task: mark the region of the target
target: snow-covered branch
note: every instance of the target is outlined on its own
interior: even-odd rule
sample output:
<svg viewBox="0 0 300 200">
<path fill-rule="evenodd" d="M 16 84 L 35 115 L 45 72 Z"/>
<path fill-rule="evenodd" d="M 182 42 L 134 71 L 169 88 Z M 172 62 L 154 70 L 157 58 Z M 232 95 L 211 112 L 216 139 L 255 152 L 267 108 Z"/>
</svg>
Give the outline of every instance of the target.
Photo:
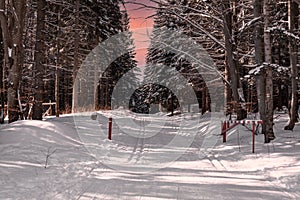
<svg viewBox="0 0 300 200">
<path fill-rule="evenodd" d="M 258 17 L 256 18 L 255 18 L 248 22 L 244 24 L 243 25 L 240 29 L 239 27 L 239 32 L 244 32 L 244 31 L 249 29 L 250 28 L 256 23 L 262 19 L 262 17 Z"/>
<path fill-rule="evenodd" d="M 200 25 L 195 23 L 188 19 L 183 17 L 175 12 L 173 10 L 172 13 L 183 20 L 184 20 L 189 23 L 189 24 L 193 26 L 205 34 L 211 39 L 224 49 L 226 49 L 225 45 L 220 41 L 212 35 Z"/>
</svg>

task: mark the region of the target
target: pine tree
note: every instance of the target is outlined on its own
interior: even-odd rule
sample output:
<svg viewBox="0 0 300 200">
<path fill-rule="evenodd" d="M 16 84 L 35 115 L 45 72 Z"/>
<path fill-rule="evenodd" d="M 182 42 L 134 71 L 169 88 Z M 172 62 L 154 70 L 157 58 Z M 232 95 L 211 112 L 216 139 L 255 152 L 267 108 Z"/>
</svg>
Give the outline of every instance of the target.
<svg viewBox="0 0 300 200">
<path fill-rule="evenodd" d="M 123 105 L 123 107 L 129 107 L 130 97 L 127 99 L 119 98 L 130 91 L 134 90 L 137 86 L 139 81 L 137 77 L 140 72 L 139 68 L 137 68 L 137 63 L 134 58 L 135 54 L 134 50 L 134 46 L 131 32 L 129 32 L 129 18 L 126 10 L 121 11 L 119 5 L 115 4 L 110 10 L 116 12 L 111 16 L 115 18 L 111 20 L 111 24 L 115 25 L 114 30 L 116 30 L 115 34 L 122 32 L 126 33 L 126 38 L 125 36 L 124 41 L 120 41 L 121 45 L 123 43 L 127 53 L 118 58 L 113 62 L 109 66 L 106 71 L 101 75 L 99 87 L 99 109 L 111 109 L 112 95 L 116 85 L 121 84 L 123 88 L 118 88 L 120 93 L 116 97 L 115 95 L 115 101 L 116 105 Z M 114 51 L 118 51 L 119 47 L 115 47 Z M 108 57 L 111 55 L 107 55 Z"/>
<path fill-rule="evenodd" d="M 179 34 L 188 36 L 201 44 L 202 36 L 197 29 L 199 28 L 197 25 L 199 18 L 195 13 L 195 9 L 196 9 L 202 6 L 205 7 L 202 2 L 190 1 L 169 1 L 166 3 L 161 3 L 158 8 L 154 23 L 154 30 L 151 39 L 151 43 L 147 57 L 147 63 L 145 71 L 146 82 L 160 82 L 169 79 L 170 83 L 176 84 L 177 79 L 176 76 L 172 77 L 163 77 L 168 74 L 171 75 L 172 69 L 175 70 L 185 77 L 186 79 L 193 88 L 197 96 L 199 104 L 202 102 L 202 111 L 204 112 L 210 109 L 207 102 L 209 98 L 205 89 L 206 86 L 200 74 L 193 67 L 196 62 L 187 61 L 187 58 L 181 53 L 177 52 L 177 53 L 164 49 L 164 47 L 160 47 L 159 41 L 164 41 L 162 40 L 170 41 L 170 38 L 162 38 L 165 32 L 178 32 Z M 148 98 L 152 98 L 154 102 L 149 103 L 153 103 L 156 101 L 168 102 L 170 110 L 171 111 L 179 105 L 174 101 L 175 97 L 173 93 L 166 88 L 156 84 L 151 86 L 149 91 L 144 91 L 148 93 Z M 178 44 L 178 48 L 181 49 L 182 44 Z M 175 34 L 173 40 L 177 41 Z M 161 67 L 163 66 L 168 66 L 169 68 Z M 148 85 L 145 89 L 150 87 Z M 206 44 L 204 44 L 204 49 Z"/>
</svg>

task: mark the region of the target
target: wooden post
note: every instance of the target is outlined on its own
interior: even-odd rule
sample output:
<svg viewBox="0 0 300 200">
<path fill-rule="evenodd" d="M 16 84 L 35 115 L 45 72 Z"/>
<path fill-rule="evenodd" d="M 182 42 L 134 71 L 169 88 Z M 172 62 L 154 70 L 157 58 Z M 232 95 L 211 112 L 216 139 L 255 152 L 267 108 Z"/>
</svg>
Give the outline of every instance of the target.
<svg viewBox="0 0 300 200">
<path fill-rule="evenodd" d="M 108 139 L 111 140 L 112 140 L 112 118 L 109 118 L 108 129 Z"/>
<path fill-rule="evenodd" d="M 256 125 L 254 121 L 253 120 L 252 127 L 252 153 L 255 153 L 255 129 Z"/>
<path fill-rule="evenodd" d="M 226 143 L 226 132 L 227 126 L 227 122 L 225 121 L 222 126 L 222 131 L 223 139 L 223 143 Z"/>
<path fill-rule="evenodd" d="M 59 70 L 58 66 L 56 66 L 55 79 L 55 102 L 56 100 L 55 109 L 56 117 L 59 117 L 60 113 L 59 108 Z"/>
<path fill-rule="evenodd" d="M 226 125 L 227 123 L 226 129 L 229 129 L 230 125 L 230 122 L 228 120 L 227 122 Z"/>
</svg>

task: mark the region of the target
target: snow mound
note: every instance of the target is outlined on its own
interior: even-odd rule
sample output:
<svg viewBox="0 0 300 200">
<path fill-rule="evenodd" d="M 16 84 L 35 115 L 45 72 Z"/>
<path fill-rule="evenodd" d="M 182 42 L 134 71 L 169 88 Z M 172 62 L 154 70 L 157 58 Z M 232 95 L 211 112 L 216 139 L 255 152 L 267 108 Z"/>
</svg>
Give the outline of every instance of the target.
<svg viewBox="0 0 300 200">
<path fill-rule="evenodd" d="M 77 134 L 74 134 L 74 128 L 68 126 L 64 124 L 55 122 L 39 121 L 20 121 L 7 125 L 1 126 L 0 145 L 5 144 L 17 144 L 24 145 L 28 144 L 59 145 L 78 145 L 81 143 Z"/>
</svg>

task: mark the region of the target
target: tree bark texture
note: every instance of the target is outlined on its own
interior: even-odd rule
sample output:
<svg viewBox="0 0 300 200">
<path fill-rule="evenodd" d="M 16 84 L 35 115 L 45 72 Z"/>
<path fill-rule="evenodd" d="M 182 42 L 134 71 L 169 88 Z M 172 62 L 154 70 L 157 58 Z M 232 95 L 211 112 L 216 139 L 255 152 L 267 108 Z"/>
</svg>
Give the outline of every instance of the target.
<svg viewBox="0 0 300 200">
<path fill-rule="evenodd" d="M 46 0 L 38 0 L 37 3 L 37 20 L 36 35 L 35 56 L 34 80 L 34 92 L 35 102 L 33 108 L 32 120 L 42 120 L 43 110 L 42 104 L 44 99 L 44 89 L 43 85 L 44 85 L 43 81 L 44 69 L 45 47 L 44 43 L 45 27 L 45 16 Z"/>
<path fill-rule="evenodd" d="M 270 25 L 270 10 L 271 0 L 264 0 L 264 46 L 265 54 L 266 76 L 266 99 L 265 104 L 266 117 L 264 123 L 266 127 L 265 138 L 265 142 L 268 143 L 275 138 L 275 136 L 273 130 L 273 116 L 274 112 L 273 103 L 273 71 L 271 66 L 272 62 L 272 58 L 271 39 L 271 34 L 269 29 Z"/>
<path fill-rule="evenodd" d="M 265 100 L 266 102 L 265 96 L 266 92 L 265 87 L 265 69 L 262 67 L 264 62 L 264 39 L 262 15 L 263 15 L 263 2 L 260 0 L 254 0 L 254 18 L 262 18 L 256 24 L 254 30 L 255 55 L 255 59 L 257 67 L 261 67 L 260 73 L 256 76 L 256 83 L 257 93 L 258 103 L 258 107 L 260 118 L 262 121 L 266 121 L 265 116 L 266 116 L 265 105 Z M 266 125 L 264 122 L 262 125 L 262 133 L 266 133 Z"/>
<path fill-rule="evenodd" d="M 226 56 L 226 64 L 228 67 L 231 80 L 231 87 L 233 99 L 236 103 L 239 103 L 238 86 L 239 88 L 239 77 L 238 68 L 234 59 L 234 50 L 232 38 L 232 12 L 229 0 L 223 0 L 223 7 L 224 12 L 223 17 L 223 29 L 225 38 Z"/>
<path fill-rule="evenodd" d="M 24 53 L 23 48 L 23 35 L 25 23 L 26 9 L 26 0 L 12 0 L 7 2 L 2 0 L 0 2 L 0 16 L 2 32 L 3 39 L 4 53 L 4 65 L 8 72 L 8 113 L 9 123 L 17 121 L 22 110 L 19 105 L 18 93 L 19 91 L 21 79 L 23 62 L 23 57 Z"/>
<path fill-rule="evenodd" d="M 289 124 L 283 129 L 287 130 L 293 130 L 296 122 L 298 121 L 298 91 L 297 93 L 298 87 L 298 74 L 299 72 L 297 64 L 297 41 L 291 37 L 289 39 L 289 52 L 290 56 L 291 78 L 291 96 L 292 94 L 290 105 L 290 111 L 289 109 L 290 117 Z M 289 19 L 288 17 L 289 25 L 289 30 L 292 34 L 298 28 L 299 6 L 297 3 L 292 0 L 288 0 L 288 11 Z"/>
</svg>

